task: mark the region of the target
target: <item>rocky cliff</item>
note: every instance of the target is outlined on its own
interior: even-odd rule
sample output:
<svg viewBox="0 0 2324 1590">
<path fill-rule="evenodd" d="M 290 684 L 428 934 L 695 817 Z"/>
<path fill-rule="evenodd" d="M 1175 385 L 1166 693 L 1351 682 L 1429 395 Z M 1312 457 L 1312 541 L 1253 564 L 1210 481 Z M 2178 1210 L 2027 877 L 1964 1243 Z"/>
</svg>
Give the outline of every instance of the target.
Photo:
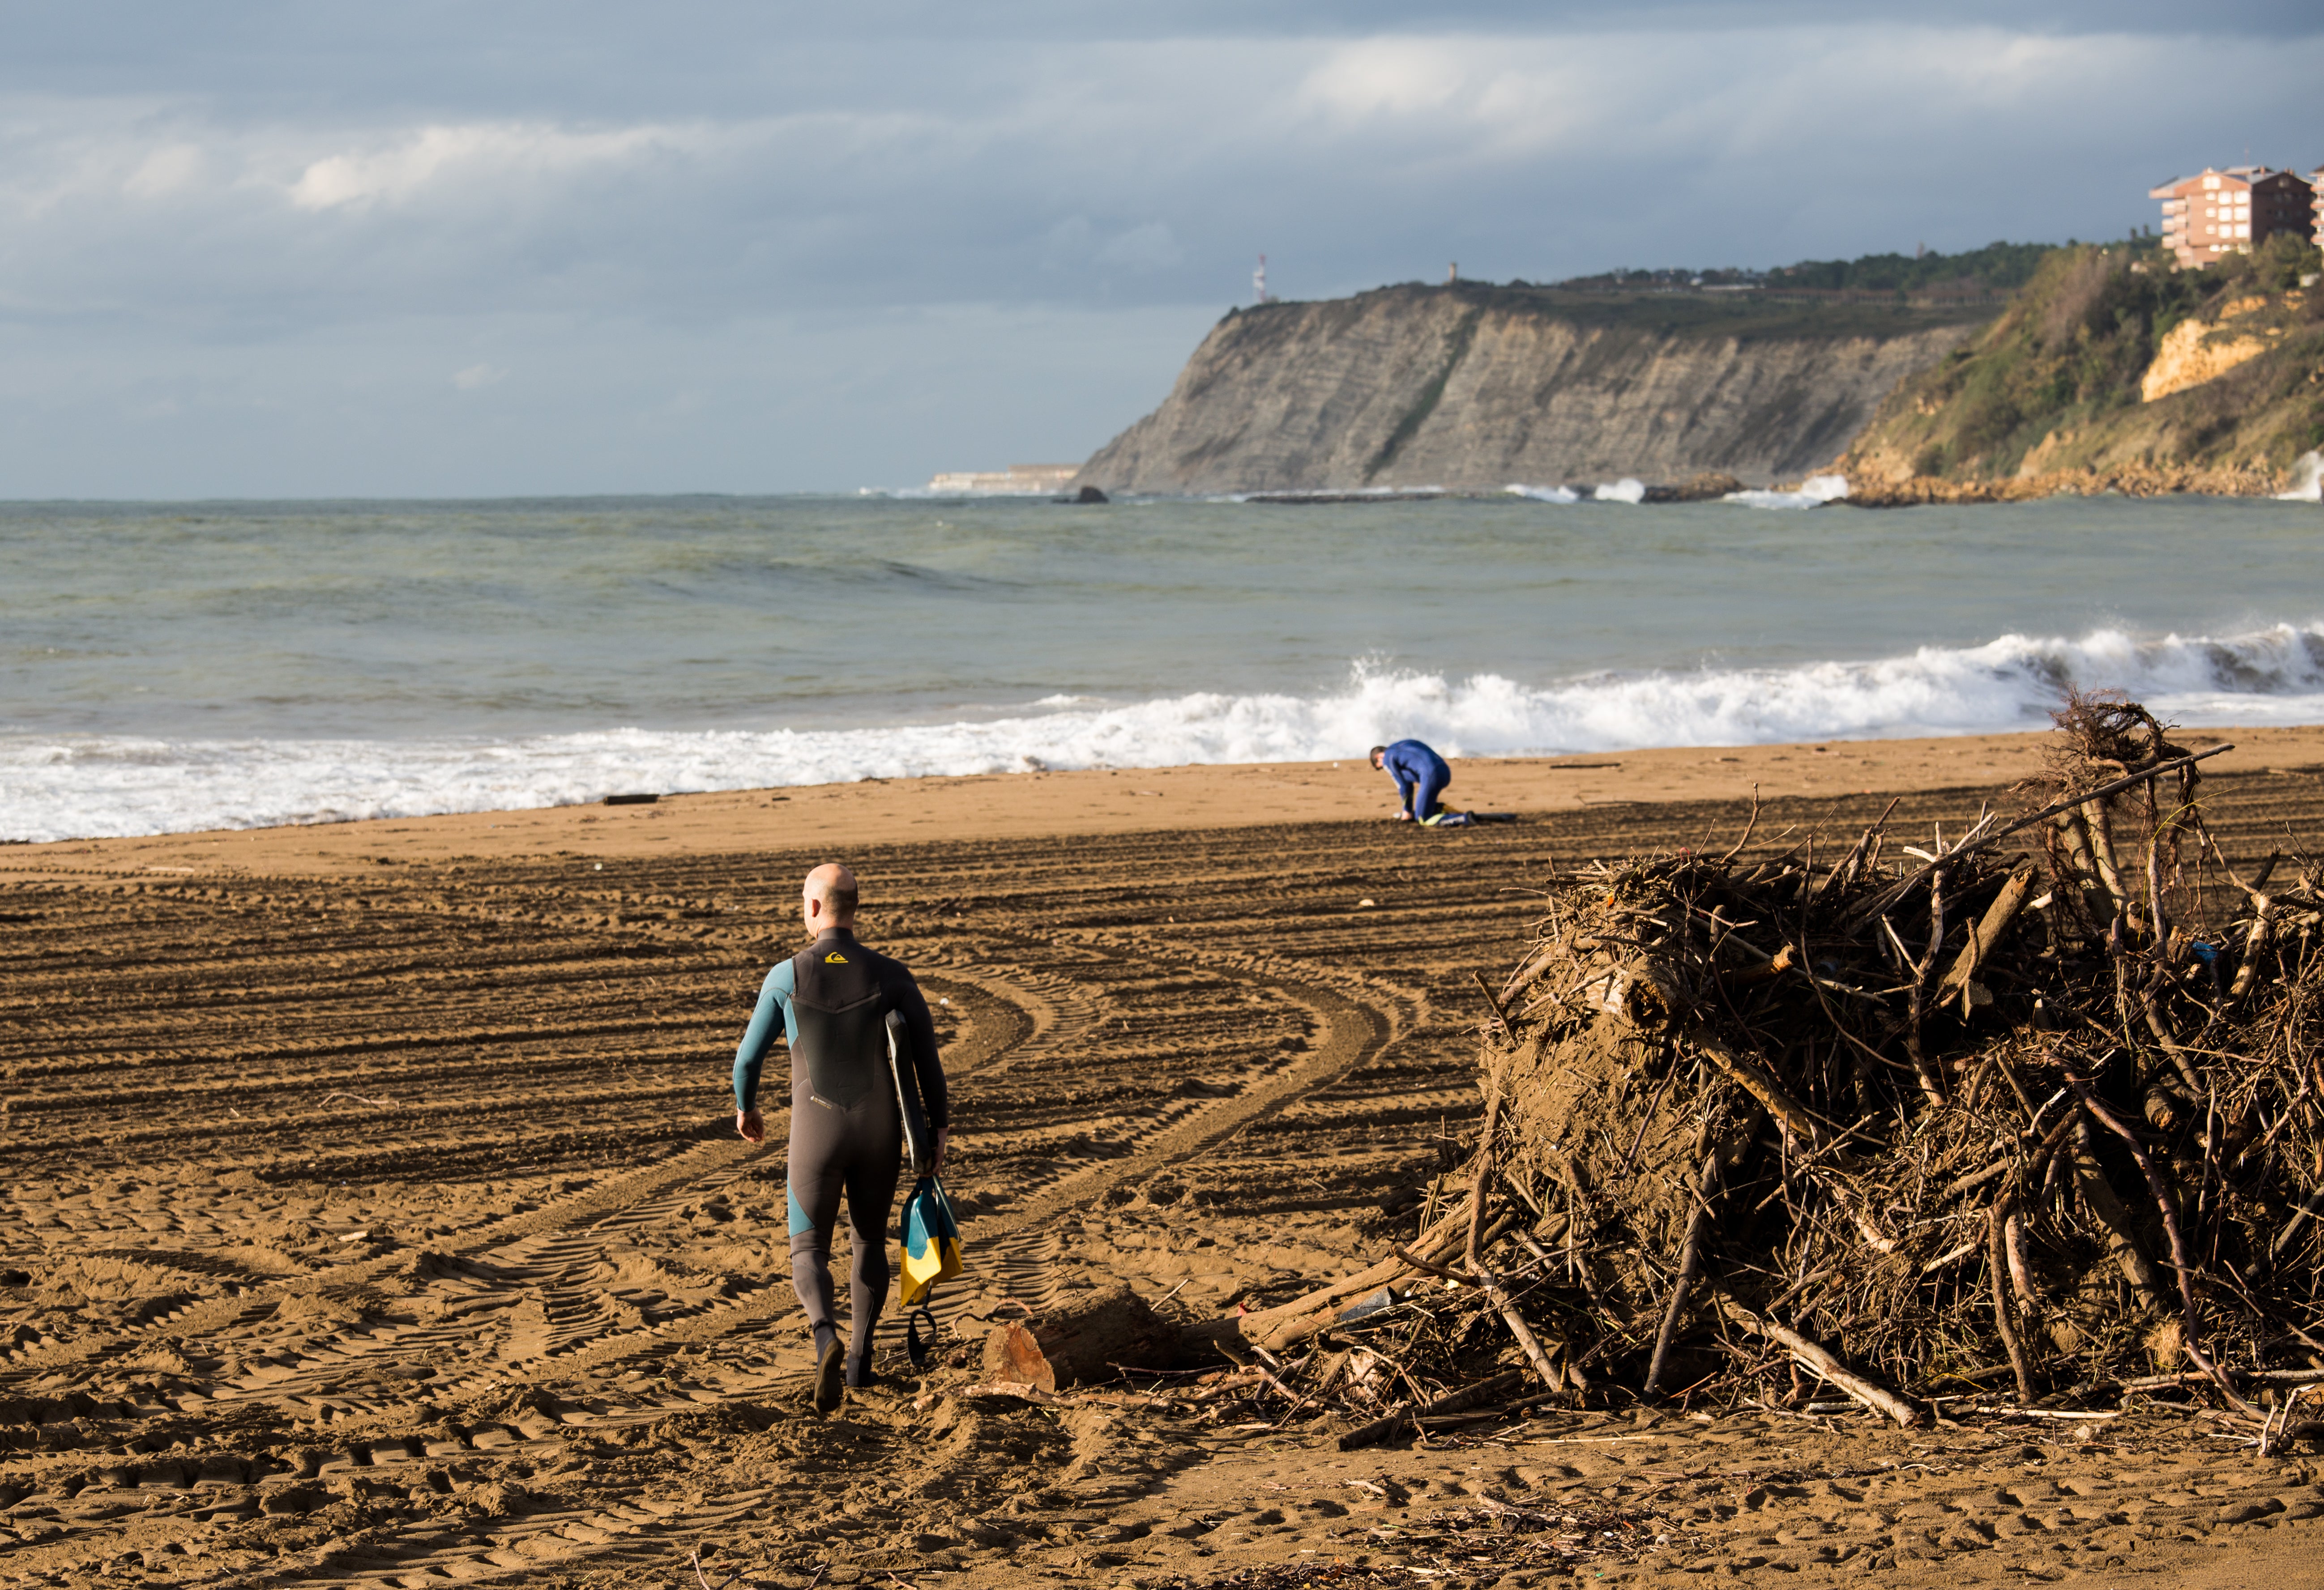
<svg viewBox="0 0 2324 1590">
<path fill-rule="evenodd" d="M 2254 252 L 2200 270 L 2177 271 L 2160 251 L 2089 246 L 2057 251 L 1991 326 L 1892 392 L 1843 462 L 1857 501 L 1978 501 L 2081 492 L 2264 493 L 2284 490 L 2301 455 L 2324 445 L 2324 293 L 2312 285 L 2324 260 L 2301 239 L 2280 234 Z"/>
<path fill-rule="evenodd" d="M 1937 363 L 1997 310 L 1758 302 L 1705 295 L 1591 295 L 1545 289 L 1462 284 L 1387 288 L 1338 301 L 1272 304 L 1229 314 L 1197 349 L 1165 403 L 1093 455 L 1076 480 L 1111 492 L 1168 493 L 1437 486 L 1456 490 L 1605 482 L 1627 475 L 1660 483 L 1723 470 L 1757 484 L 1828 465 L 1902 380 Z"/>
</svg>

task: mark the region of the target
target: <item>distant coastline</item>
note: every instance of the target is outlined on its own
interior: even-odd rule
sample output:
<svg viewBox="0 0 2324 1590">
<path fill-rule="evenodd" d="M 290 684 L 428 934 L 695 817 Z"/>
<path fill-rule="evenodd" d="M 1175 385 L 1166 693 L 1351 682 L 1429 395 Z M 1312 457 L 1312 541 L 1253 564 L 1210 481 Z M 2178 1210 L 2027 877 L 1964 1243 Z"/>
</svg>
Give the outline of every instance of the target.
<svg viewBox="0 0 2324 1590">
<path fill-rule="evenodd" d="M 941 472 L 932 477 L 926 490 L 935 494 L 991 495 L 997 496 L 1047 495 L 1065 489 L 1079 473 L 1080 466 L 1074 464 L 1010 464 L 1003 471 Z"/>
<path fill-rule="evenodd" d="M 1623 272 L 1548 287 L 1454 281 L 1230 311 L 1193 354 L 1167 400 L 1093 455 L 1069 483 L 1120 494 L 1243 497 L 1261 501 L 1376 501 L 1422 492 L 1477 497 L 1517 490 L 1562 501 L 1625 488 L 1628 501 L 1696 500 L 1705 481 L 1796 492 L 1811 476 L 1843 475 L 1848 489 L 1818 497 L 1868 507 L 2020 501 L 2057 494 L 2314 496 L 2324 467 L 2324 423 L 2310 383 L 2324 359 L 2324 291 L 2312 291 L 2316 250 L 2288 235 L 2199 270 L 2180 270 L 2157 244 L 1997 245 L 1974 256 L 1885 256 L 1764 272 Z"/>
</svg>

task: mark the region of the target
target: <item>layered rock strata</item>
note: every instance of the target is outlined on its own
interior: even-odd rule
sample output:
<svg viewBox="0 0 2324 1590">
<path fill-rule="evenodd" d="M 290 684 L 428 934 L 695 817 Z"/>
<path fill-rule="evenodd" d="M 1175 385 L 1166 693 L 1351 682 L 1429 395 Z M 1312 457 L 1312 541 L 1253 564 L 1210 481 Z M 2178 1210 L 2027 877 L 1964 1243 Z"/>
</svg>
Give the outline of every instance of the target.
<svg viewBox="0 0 2324 1590">
<path fill-rule="evenodd" d="M 1906 310 L 1844 311 L 1681 298 L 1660 301 L 1466 285 L 1388 288 L 1340 300 L 1273 304 L 1230 314 L 1194 353 L 1166 401 L 1092 457 L 1075 481 L 1113 492 L 1177 493 L 1438 487 L 1459 491 L 1637 479 L 1665 483 L 1720 471 L 1757 484 L 1812 472 L 1842 451 L 1902 379 L 1935 363 L 1973 334 L 1975 319 Z"/>
</svg>

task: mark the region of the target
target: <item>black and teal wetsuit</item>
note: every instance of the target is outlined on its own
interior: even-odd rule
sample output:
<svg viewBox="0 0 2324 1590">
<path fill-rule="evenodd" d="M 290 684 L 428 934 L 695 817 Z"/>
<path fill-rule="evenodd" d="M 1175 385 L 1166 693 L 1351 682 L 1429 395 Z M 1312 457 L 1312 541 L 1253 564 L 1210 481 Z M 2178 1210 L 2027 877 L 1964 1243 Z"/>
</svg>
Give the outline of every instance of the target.
<svg viewBox="0 0 2324 1590">
<path fill-rule="evenodd" d="M 792 1108 L 787 1167 L 788 1222 L 795 1287 L 816 1335 L 818 1354 L 836 1334 L 829 1261 L 831 1237 L 844 1193 L 853 1245 L 848 1381 L 860 1385 L 869 1367 L 874 1325 L 890 1283 L 886 1227 L 902 1163 L 901 1121 L 888 1059 L 886 1016 L 892 1010 L 903 1016 L 909 1074 L 932 1131 L 948 1126 L 948 1099 L 930 1013 L 914 978 L 899 962 L 862 947 L 848 929 L 824 931 L 810 948 L 770 970 L 735 1058 L 733 1086 L 738 1111 L 755 1109 L 763 1062 L 779 1024 L 790 1047 Z"/>
</svg>

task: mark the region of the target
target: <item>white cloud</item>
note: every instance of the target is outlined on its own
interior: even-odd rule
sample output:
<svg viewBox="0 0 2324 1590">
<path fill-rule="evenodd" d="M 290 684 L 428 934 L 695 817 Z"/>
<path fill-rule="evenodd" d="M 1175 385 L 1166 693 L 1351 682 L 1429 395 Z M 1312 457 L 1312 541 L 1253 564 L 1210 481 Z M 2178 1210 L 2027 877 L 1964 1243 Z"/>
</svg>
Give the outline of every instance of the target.
<svg viewBox="0 0 2324 1590">
<path fill-rule="evenodd" d="M 123 189 L 134 198 L 148 199 L 158 198 L 195 188 L 205 173 L 206 161 L 202 149 L 190 142 L 171 142 L 151 152 L 124 180 Z"/>
<path fill-rule="evenodd" d="M 451 377 L 452 384 L 462 391 L 473 391 L 495 384 L 506 379 L 510 372 L 504 368 L 481 363 L 458 370 Z"/>
<path fill-rule="evenodd" d="M 1393 37 L 1334 45 L 1305 75 L 1299 87 L 1299 97 L 1314 106 L 1340 117 L 1406 116 L 1452 108 L 1470 98 L 1477 54 L 1483 46 L 1467 41 Z"/>
<path fill-rule="evenodd" d="M 687 152 L 709 142 L 704 130 L 650 124 L 608 131 L 577 131 L 540 124 L 484 124 L 463 125 L 430 125 L 389 136 L 369 149 L 327 156 L 309 162 L 287 189 L 292 204 L 304 210 L 322 210 L 407 200 L 433 187 L 466 177 L 540 176 L 628 164 L 654 152 Z"/>
</svg>

